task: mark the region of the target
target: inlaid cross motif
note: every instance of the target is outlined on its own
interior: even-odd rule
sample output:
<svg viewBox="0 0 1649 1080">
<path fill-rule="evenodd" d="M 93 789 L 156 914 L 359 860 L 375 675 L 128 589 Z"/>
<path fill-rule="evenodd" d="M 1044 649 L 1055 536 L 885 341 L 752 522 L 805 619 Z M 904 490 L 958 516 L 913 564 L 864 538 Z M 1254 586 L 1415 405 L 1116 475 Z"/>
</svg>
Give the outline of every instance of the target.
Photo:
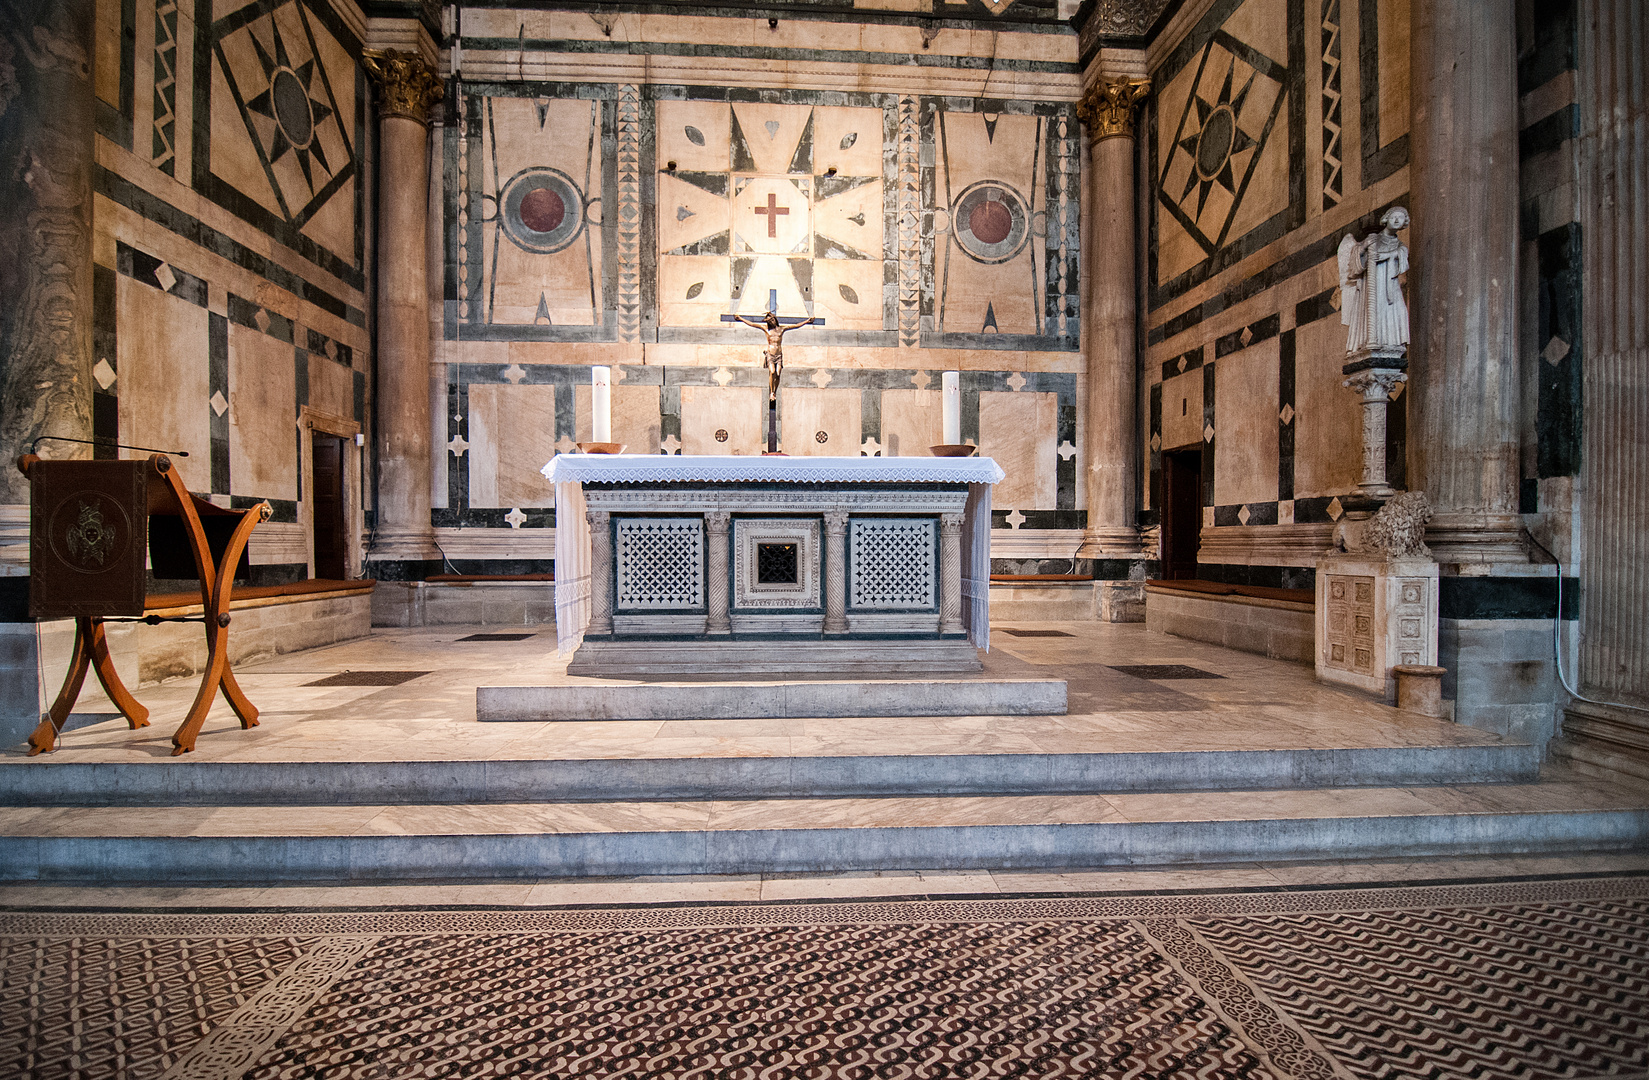
<svg viewBox="0 0 1649 1080">
<path fill-rule="evenodd" d="M 776 226 L 777 216 L 790 214 L 790 209 L 776 206 L 776 195 L 770 191 L 767 195 L 767 203 L 766 207 L 759 206 L 754 209 L 754 213 L 767 216 L 767 237 L 776 237 Z"/>
</svg>

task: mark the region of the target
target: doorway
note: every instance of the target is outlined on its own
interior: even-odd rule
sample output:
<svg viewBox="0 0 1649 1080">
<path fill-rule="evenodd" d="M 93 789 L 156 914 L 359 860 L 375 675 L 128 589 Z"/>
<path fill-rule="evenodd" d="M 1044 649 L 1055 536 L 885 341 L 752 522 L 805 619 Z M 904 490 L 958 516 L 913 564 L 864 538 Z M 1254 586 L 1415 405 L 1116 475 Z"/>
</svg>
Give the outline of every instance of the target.
<svg viewBox="0 0 1649 1080">
<path fill-rule="evenodd" d="M 1196 579 L 1202 512 L 1202 481 L 1203 455 L 1200 447 L 1166 452 L 1162 456 L 1163 486 L 1163 510 L 1161 522 L 1162 578 L 1166 580 Z"/>
<path fill-rule="evenodd" d="M 347 578 L 347 549 L 346 514 L 344 494 L 344 441 L 342 437 L 320 432 L 312 432 L 312 518 L 315 577 L 320 579 L 343 580 Z"/>
</svg>

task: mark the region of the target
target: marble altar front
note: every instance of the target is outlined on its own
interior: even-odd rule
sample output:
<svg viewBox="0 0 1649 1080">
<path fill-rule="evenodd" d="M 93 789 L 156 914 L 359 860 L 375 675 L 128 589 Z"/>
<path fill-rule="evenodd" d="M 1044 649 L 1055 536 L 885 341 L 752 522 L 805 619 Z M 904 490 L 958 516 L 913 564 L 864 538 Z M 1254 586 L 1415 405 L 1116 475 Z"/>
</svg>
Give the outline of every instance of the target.
<svg viewBox="0 0 1649 1080">
<path fill-rule="evenodd" d="M 977 648 L 988 646 L 990 488 L 1004 473 L 990 458 L 804 458 L 578 454 L 556 456 L 543 471 L 557 485 L 557 634 L 563 652 L 575 650 L 569 673 L 598 675 L 835 672 L 963 672 L 980 670 Z"/>
</svg>

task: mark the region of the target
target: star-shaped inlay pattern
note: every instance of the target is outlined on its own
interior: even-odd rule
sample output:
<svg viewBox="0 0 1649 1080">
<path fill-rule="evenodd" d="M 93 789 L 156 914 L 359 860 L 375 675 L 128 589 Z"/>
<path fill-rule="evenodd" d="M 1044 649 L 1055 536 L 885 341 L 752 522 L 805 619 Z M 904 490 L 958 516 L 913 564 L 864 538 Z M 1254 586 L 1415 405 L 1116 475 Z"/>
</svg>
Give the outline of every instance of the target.
<svg viewBox="0 0 1649 1080">
<path fill-rule="evenodd" d="M 312 57 L 294 66 L 278 23 L 270 20 L 274 51 L 273 57 L 255 34 L 251 40 L 267 83 L 263 91 L 247 102 L 248 109 L 275 121 L 275 128 L 266 152 L 272 165 L 289 152 L 293 152 L 312 193 L 315 187 L 312 163 L 330 175 L 332 170 L 316 137 L 318 126 L 333 115 L 333 110 L 312 92 L 316 74 L 316 60 Z"/>
<path fill-rule="evenodd" d="M 1235 198 L 1237 191 L 1237 181 L 1233 166 L 1234 159 L 1257 145 L 1257 140 L 1242 129 L 1237 120 L 1252 88 L 1257 73 L 1250 69 L 1241 88 L 1234 91 L 1236 60 L 1233 56 L 1228 64 L 1222 86 L 1212 102 L 1198 92 L 1193 93 L 1192 102 L 1196 115 L 1196 130 L 1178 141 L 1179 147 L 1193 156 L 1194 164 L 1179 198 L 1184 204 L 1193 191 L 1197 192 L 1196 216 L 1201 217 L 1210 189 L 1217 183 Z"/>
</svg>

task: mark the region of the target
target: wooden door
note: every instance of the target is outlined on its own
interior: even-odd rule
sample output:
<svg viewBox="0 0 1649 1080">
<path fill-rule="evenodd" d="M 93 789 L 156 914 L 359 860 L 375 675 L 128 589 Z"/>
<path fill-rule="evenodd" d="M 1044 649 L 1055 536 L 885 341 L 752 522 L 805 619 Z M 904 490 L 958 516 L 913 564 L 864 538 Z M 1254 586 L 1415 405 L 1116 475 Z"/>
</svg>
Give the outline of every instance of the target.
<svg viewBox="0 0 1649 1080">
<path fill-rule="evenodd" d="M 347 552 L 344 489 L 344 441 L 341 437 L 317 432 L 312 435 L 313 466 L 312 476 L 313 532 L 315 563 L 316 578 L 341 580 L 347 578 Z"/>
<path fill-rule="evenodd" d="M 1164 504 L 1161 524 L 1164 580 L 1195 579 L 1202 513 L 1202 478 L 1203 456 L 1200 448 L 1163 453 Z"/>
</svg>

